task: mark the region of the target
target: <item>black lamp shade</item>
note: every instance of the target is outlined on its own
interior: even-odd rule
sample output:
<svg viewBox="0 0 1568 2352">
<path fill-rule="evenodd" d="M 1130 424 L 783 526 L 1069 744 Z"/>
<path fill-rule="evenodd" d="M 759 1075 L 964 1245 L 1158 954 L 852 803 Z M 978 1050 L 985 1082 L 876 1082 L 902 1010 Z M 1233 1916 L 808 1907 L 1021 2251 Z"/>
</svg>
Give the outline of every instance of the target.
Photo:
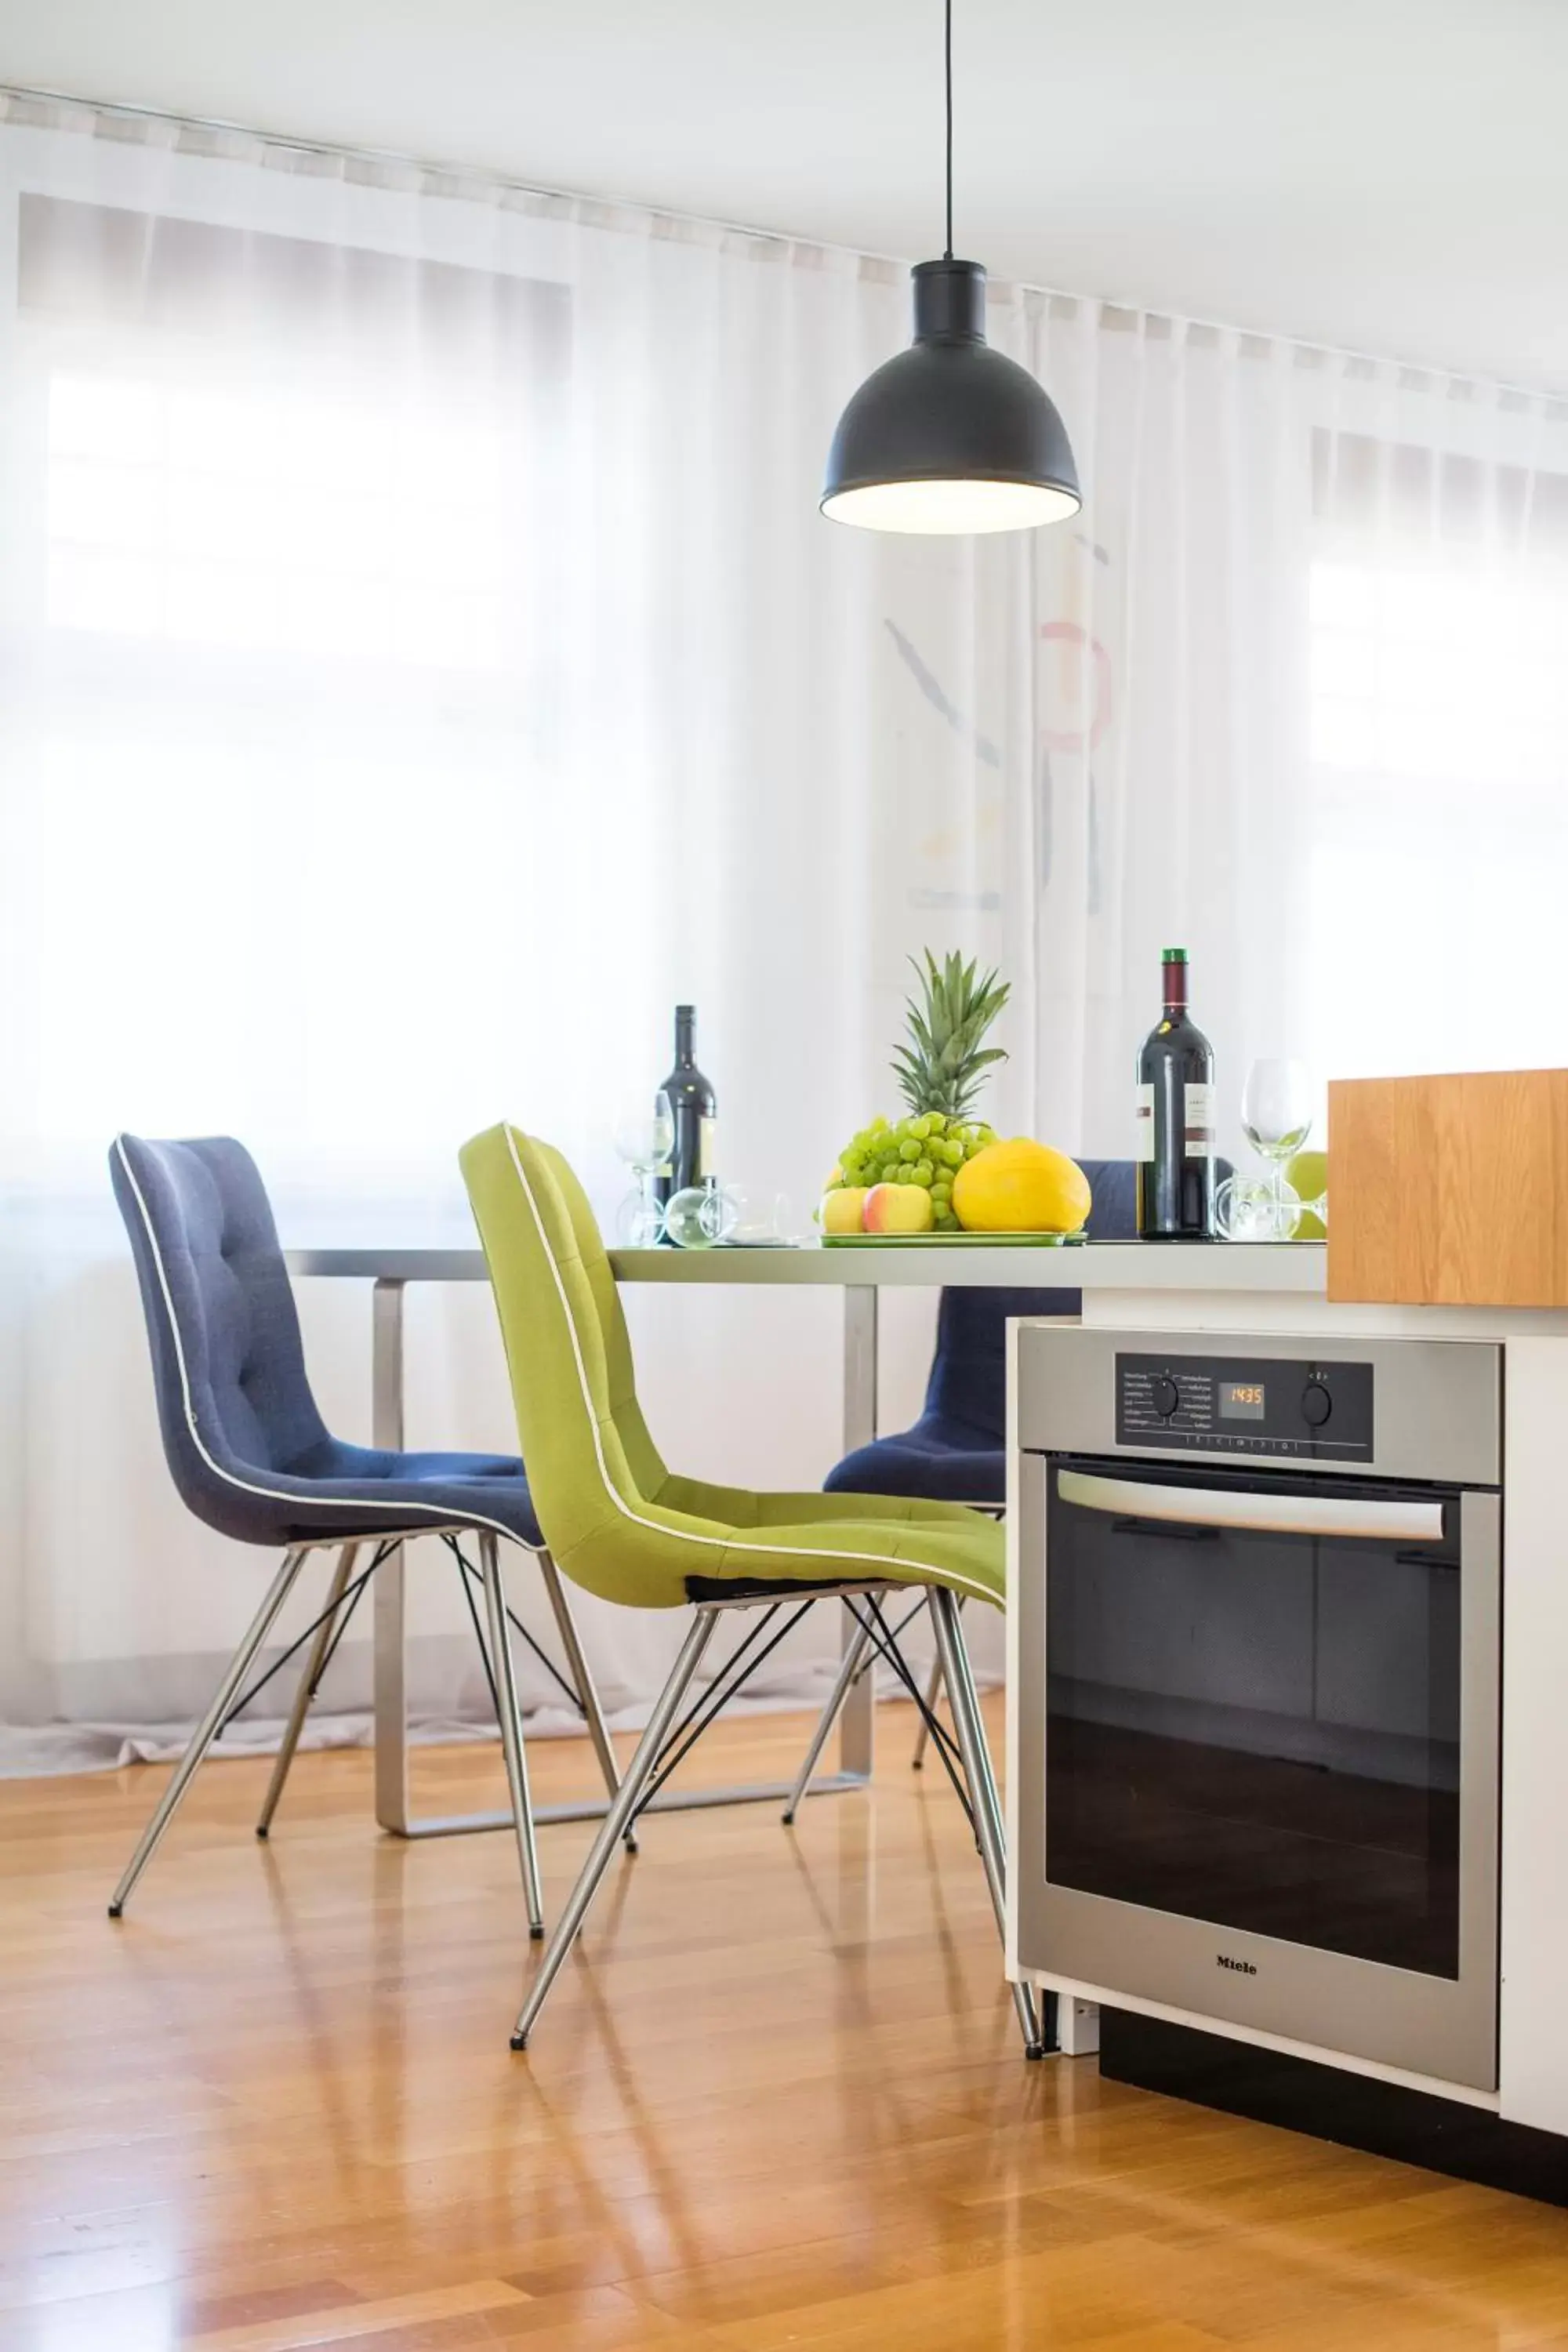
<svg viewBox="0 0 1568 2352">
<path fill-rule="evenodd" d="M 947 534 L 1027 528 L 1064 519 L 1082 505 L 1074 461 L 1062 418 L 1029 372 L 985 344 L 984 331 L 985 270 L 971 261 L 923 262 L 912 270 L 916 334 L 911 347 L 874 372 L 854 394 L 840 418 L 830 450 L 820 509 L 833 520 L 895 531 Z"/>
</svg>

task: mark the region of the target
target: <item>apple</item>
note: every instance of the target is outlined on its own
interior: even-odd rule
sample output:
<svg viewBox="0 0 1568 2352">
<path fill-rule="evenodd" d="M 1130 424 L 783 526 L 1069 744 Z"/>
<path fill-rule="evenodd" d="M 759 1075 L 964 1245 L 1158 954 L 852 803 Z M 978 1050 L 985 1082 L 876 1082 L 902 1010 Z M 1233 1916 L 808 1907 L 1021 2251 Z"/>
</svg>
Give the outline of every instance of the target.
<svg viewBox="0 0 1568 2352">
<path fill-rule="evenodd" d="M 822 1232 L 828 1235 L 858 1234 L 863 1231 L 863 1212 L 869 1196 L 869 1188 L 840 1186 L 825 1192 L 820 1204 L 819 1218 Z"/>
<path fill-rule="evenodd" d="M 931 1192 L 922 1185 L 883 1182 L 870 1188 L 865 1198 L 863 1219 L 865 1232 L 892 1234 L 913 1234 L 931 1231 L 934 1223 L 934 1211 Z"/>
</svg>

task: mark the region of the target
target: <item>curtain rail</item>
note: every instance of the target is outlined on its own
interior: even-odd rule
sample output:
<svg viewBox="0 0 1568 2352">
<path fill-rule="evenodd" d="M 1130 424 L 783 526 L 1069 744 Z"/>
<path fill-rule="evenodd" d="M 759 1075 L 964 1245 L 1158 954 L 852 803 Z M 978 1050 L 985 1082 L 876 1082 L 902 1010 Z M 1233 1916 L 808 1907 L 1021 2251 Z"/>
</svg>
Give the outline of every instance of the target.
<svg viewBox="0 0 1568 2352">
<path fill-rule="evenodd" d="M 826 240 L 799 237 L 727 219 L 677 211 L 628 197 L 599 196 L 547 186 L 477 166 L 268 131 L 225 118 L 174 114 L 162 109 L 16 84 L 0 83 L 0 108 L 8 100 L 73 109 L 110 120 L 154 124 L 248 140 L 266 149 L 459 184 L 451 194 L 460 196 L 468 188 L 519 196 L 545 204 L 563 203 L 609 215 L 632 211 L 674 228 L 706 228 L 765 247 L 854 260 L 903 273 L 909 259 Z M 1516 383 L 1500 378 L 1479 376 L 1392 352 L 1373 352 L 1303 337 L 1283 329 L 1252 326 L 1030 281 L 991 279 L 998 292 L 1100 308 L 1144 321 L 1288 347 L 1294 352 L 1378 370 L 1394 369 L 1460 390 L 1564 409 L 1568 388 Z"/>
</svg>

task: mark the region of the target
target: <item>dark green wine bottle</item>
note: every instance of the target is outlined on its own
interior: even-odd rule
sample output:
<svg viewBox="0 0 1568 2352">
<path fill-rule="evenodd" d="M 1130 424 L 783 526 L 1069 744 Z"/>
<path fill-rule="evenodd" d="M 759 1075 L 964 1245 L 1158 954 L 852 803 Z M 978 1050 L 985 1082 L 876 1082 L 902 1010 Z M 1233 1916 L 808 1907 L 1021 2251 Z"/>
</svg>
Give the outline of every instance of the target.
<svg viewBox="0 0 1568 2352">
<path fill-rule="evenodd" d="M 1188 961 L 1184 948 L 1163 950 L 1163 1014 L 1139 1051 L 1136 1122 L 1137 1231 L 1141 1239 L 1154 1241 L 1206 1241 L 1214 1238 L 1215 1153 L 1213 1050 L 1187 1011 Z"/>
<path fill-rule="evenodd" d="M 663 1206 L 678 1192 L 715 1175 L 716 1098 L 712 1085 L 697 1066 L 694 1056 L 695 1006 L 685 1004 L 675 1007 L 675 1065 L 662 1084 L 673 1113 L 674 1140 L 669 1173 L 654 1177 L 654 1193 Z"/>
</svg>

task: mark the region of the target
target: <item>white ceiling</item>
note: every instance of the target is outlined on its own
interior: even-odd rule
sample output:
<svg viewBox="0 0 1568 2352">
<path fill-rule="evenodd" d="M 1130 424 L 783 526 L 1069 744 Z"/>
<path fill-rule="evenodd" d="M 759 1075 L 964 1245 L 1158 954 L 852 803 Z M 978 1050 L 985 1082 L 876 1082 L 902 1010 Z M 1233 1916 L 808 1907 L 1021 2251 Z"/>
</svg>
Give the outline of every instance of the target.
<svg viewBox="0 0 1568 2352">
<path fill-rule="evenodd" d="M 1568 389 L 1568 0 L 956 0 L 958 247 L 996 274 Z M 610 194 L 910 257 L 940 249 L 941 0 L 0 0 L 0 81 L 228 120 L 278 132 L 469 163 L 550 187 Z"/>
</svg>

